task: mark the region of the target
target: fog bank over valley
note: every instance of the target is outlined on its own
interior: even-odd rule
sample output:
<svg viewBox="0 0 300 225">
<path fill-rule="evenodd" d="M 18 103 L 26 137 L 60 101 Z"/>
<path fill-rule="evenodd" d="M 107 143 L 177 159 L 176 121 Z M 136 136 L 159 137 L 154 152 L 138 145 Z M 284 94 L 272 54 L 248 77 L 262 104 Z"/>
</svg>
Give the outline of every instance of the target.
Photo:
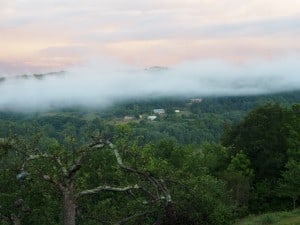
<svg viewBox="0 0 300 225">
<path fill-rule="evenodd" d="M 242 64 L 232 64 L 214 60 L 186 62 L 170 68 L 158 67 L 143 69 L 111 62 L 103 61 L 92 62 L 85 65 L 71 68 L 63 72 L 40 75 L 9 77 L 2 76 L 0 79 L 0 111 L 6 110 L 21 111 L 39 111 L 48 110 L 54 108 L 78 106 L 97 108 L 103 108 L 120 101 L 136 98 L 143 99 L 151 97 L 170 96 L 197 96 L 201 97 L 212 96 L 251 95 L 273 93 L 284 91 L 300 90 L 300 78 L 299 74 L 300 70 L 299 57 L 290 57 L 275 60 L 265 61 L 253 61 Z"/>
</svg>

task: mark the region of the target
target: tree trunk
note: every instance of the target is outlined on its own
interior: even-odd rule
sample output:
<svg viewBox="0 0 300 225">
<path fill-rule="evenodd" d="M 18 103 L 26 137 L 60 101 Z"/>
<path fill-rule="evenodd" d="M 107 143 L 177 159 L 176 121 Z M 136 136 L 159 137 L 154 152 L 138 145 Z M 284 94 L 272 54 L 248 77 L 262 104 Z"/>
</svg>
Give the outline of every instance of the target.
<svg viewBox="0 0 300 225">
<path fill-rule="evenodd" d="M 75 225 L 76 223 L 76 204 L 73 187 L 71 185 L 71 187 L 66 189 L 63 194 L 63 213 L 64 225 Z"/>
<path fill-rule="evenodd" d="M 13 224 L 14 225 L 21 225 L 21 222 L 19 218 L 14 214 L 11 215 L 11 220 Z"/>
<path fill-rule="evenodd" d="M 297 209 L 296 208 L 296 202 L 297 198 L 293 198 L 293 210 Z"/>
</svg>

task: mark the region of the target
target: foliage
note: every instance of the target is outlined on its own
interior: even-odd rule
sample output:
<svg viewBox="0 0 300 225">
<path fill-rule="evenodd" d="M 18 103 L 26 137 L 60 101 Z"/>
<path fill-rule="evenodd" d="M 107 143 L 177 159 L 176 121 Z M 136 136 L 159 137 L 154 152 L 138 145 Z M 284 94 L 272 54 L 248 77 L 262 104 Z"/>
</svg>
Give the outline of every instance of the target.
<svg viewBox="0 0 300 225">
<path fill-rule="evenodd" d="M 251 167 L 251 163 L 247 156 L 241 151 L 233 157 L 224 174 L 224 178 L 227 182 L 228 186 L 232 192 L 232 196 L 235 206 L 236 211 L 235 212 L 238 216 L 242 216 L 247 214 L 248 210 L 248 205 L 250 196 L 250 192 L 252 183 L 252 180 L 254 176 L 254 172 Z"/>
<path fill-rule="evenodd" d="M 289 155 L 293 154 L 295 156 L 299 150 L 299 143 L 298 139 L 300 131 L 299 126 L 299 113 L 295 113 L 299 106 L 295 105 L 291 108 L 281 106 L 278 104 L 266 104 L 257 108 L 248 114 L 242 122 L 227 130 L 222 140 L 224 145 L 229 147 L 231 155 L 235 155 L 241 148 L 251 162 L 251 166 L 254 170 L 252 193 L 250 195 L 250 210 L 256 212 L 275 209 L 276 207 L 283 208 L 287 206 L 286 201 L 279 200 L 276 194 L 275 188 L 288 161 Z"/>
<path fill-rule="evenodd" d="M 281 196 L 290 197 L 293 201 L 293 207 L 295 210 L 296 206 L 296 202 L 300 195 L 300 163 L 294 160 L 289 160 L 286 166 L 286 170 L 282 174 L 282 178 L 279 182 L 278 188 L 277 191 L 278 195 Z"/>
<path fill-rule="evenodd" d="M 299 192 L 298 183 L 300 132 L 299 104 L 290 107 L 289 102 L 300 102 L 299 93 L 293 92 L 288 94 L 266 96 L 206 98 L 200 103 L 191 103 L 188 98 L 173 99 L 169 98 L 147 101 L 138 100 L 114 106 L 108 110 L 91 111 L 82 109 L 66 109 L 58 111 L 30 114 L 8 113 L 0 111 L 0 224 L 13 223 L 11 217 L 16 217 L 24 224 L 63 224 L 61 205 L 62 193 L 45 179 L 41 179 L 41 175 L 48 175 L 61 182 L 67 182 L 60 169 L 60 163 L 70 168 L 93 138 L 98 137 L 111 141 L 117 147 L 124 164 L 155 178 L 167 189 L 172 198 L 172 204 L 165 204 L 164 198 L 153 202 L 150 197 L 140 190 L 132 190 L 124 193 L 104 192 L 77 199 L 77 224 L 91 225 L 116 223 L 121 221 L 125 224 L 154 224 L 158 225 L 177 224 L 231 224 L 232 219 L 254 212 L 270 211 L 282 208 L 290 208 L 289 198 L 295 199 Z M 128 173 L 119 167 L 114 153 L 108 148 L 96 151 L 89 151 L 83 164 L 74 178 L 76 191 L 90 189 L 100 185 L 126 186 L 132 184 L 136 184 L 151 193 L 156 193 L 157 189 L 152 186 L 145 177 Z M 164 108 L 167 113 L 154 121 L 147 120 L 147 116 L 152 114 L 153 108 Z M 29 155 L 37 155 L 50 155 L 62 160 L 58 163 L 46 157 L 28 161 L 24 164 Z M 257 224 L 275 222 L 278 218 L 267 215 L 259 220 Z M 249 111 L 258 103 L 276 99 L 285 104 L 268 103 Z M 126 121 L 123 116 L 134 116 L 132 120 Z M 225 129 L 221 144 L 217 141 L 223 135 L 223 128 Z M 180 109 L 179 113 L 175 113 L 174 109 Z M 24 176 L 25 168 L 28 173 Z M 129 216 L 127 221 L 122 220 Z"/>
</svg>

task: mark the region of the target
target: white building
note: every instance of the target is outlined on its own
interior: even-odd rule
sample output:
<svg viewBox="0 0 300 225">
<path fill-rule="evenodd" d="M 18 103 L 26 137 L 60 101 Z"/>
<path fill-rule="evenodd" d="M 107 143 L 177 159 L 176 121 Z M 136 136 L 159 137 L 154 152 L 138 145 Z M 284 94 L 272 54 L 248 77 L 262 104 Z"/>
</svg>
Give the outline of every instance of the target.
<svg viewBox="0 0 300 225">
<path fill-rule="evenodd" d="M 156 114 L 164 114 L 165 112 L 165 110 L 163 109 L 155 109 L 152 111 Z"/>
<path fill-rule="evenodd" d="M 156 116 L 148 116 L 147 119 L 152 121 L 156 119 L 158 117 Z"/>
<path fill-rule="evenodd" d="M 201 98 L 195 98 L 190 100 L 192 104 L 193 103 L 201 103 L 203 99 Z"/>
</svg>

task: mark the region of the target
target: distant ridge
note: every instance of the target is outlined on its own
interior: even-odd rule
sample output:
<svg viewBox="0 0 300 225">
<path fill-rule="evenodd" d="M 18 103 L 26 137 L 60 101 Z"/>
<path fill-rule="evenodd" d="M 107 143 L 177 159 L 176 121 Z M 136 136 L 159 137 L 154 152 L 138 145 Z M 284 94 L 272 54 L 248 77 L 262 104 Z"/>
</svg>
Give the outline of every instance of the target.
<svg viewBox="0 0 300 225">
<path fill-rule="evenodd" d="M 167 67 L 159 66 L 151 66 L 153 67 L 146 68 L 145 71 L 152 72 L 162 72 L 168 70 L 168 68 Z"/>
<path fill-rule="evenodd" d="M 58 76 L 62 75 L 66 73 L 66 71 L 57 71 L 55 72 L 44 73 L 34 74 L 28 74 L 30 75 L 26 74 L 20 75 L 9 77 L 0 77 L 0 83 L 7 81 L 5 80 L 16 79 L 29 79 L 33 78 L 36 79 L 41 80 L 46 77 L 53 76 Z"/>
</svg>

